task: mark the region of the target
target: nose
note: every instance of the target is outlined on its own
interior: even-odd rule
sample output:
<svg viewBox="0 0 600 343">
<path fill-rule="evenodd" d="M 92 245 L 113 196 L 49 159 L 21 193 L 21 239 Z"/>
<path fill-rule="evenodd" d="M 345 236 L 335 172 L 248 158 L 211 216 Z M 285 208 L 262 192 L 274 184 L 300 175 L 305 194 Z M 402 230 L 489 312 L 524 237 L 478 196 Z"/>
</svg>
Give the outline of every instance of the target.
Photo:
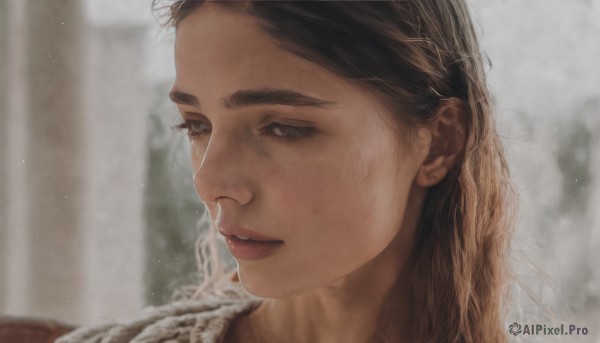
<svg viewBox="0 0 600 343">
<path fill-rule="evenodd" d="M 251 157 L 245 146 L 239 137 L 232 137 L 218 136 L 213 132 L 207 145 L 204 150 L 196 149 L 192 144 L 192 159 L 196 161 L 202 161 L 199 163 L 193 163 L 194 168 L 197 168 L 194 173 L 194 184 L 199 197 L 208 205 L 215 205 L 224 198 L 230 199 L 240 205 L 248 205 L 253 199 L 254 194 L 252 189 L 251 174 Z"/>
</svg>

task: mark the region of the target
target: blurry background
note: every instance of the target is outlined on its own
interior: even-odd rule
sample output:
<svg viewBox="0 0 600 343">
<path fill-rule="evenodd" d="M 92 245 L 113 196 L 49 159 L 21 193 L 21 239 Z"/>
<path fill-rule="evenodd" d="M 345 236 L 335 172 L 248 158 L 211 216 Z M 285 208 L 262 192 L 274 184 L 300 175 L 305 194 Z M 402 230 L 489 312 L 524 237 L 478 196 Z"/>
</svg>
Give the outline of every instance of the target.
<svg viewBox="0 0 600 343">
<path fill-rule="evenodd" d="M 193 188 L 187 138 L 168 127 L 178 122 L 178 113 L 166 96 L 173 81 L 173 31 L 162 30 L 150 11 L 150 0 L 121 1 L 113 0 L 0 0 L 0 314 L 50 318 L 78 324 L 131 316 L 144 306 L 164 304 L 176 287 L 196 282 L 193 242 L 199 231 L 196 223 L 204 210 Z M 507 320 L 534 323 L 565 322 L 588 327 L 590 332 L 582 341 L 600 343 L 600 66 L 600 0 L 486 0 L 472 3 L 484 51 L 493 63 L 488 77 L 497 99 L 497 121 L 521 195 L 518 229 L 513 244 L 513 262 L 519 282 L 513 286 L 514 306 Z"/>
</svg>

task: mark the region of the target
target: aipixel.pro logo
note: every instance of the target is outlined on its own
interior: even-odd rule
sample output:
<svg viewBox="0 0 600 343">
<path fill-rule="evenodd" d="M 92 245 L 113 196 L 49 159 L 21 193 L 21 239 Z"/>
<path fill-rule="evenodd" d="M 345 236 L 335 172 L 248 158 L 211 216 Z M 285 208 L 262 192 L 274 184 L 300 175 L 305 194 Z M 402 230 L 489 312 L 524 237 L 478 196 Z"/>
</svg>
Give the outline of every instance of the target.
<svg viewBox="0 0 600 343">
<path fill-rule="evenodd" d="M 581 327 L 571 324 L 561 324 L 558 326 L 551 326 L 544 324 L 524 324 L 513 322 L 508 328 L 509 333 L 515 336 L 520 335 L 557 335 L 555 336 L 564 335 L 587 335 L 589 331 L 587 327 Z"/>
</svg>

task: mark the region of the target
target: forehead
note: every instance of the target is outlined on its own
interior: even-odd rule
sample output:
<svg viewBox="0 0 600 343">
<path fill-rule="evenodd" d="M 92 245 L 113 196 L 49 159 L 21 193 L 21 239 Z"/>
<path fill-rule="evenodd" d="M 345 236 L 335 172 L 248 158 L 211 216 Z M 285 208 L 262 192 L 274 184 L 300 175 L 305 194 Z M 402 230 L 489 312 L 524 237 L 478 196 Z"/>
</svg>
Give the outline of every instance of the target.
<svg viewBox="0 0 600 343">
<path fill-rule="evenodd" d="M 335 101 L 362 91 L 349 81 L 334 74 L 327 69 L 293 54 L 279 47 L 274 39 L 261 30 L 254 17 L 213 4 L 208 4 L 201 7 L 182 20 L 177 27 L 175 52 L 176 62 L 176 88 L 197 95 L 215 96 L 222 93 L 231 93 L 238 89 L 271 88 L 286 88 L 312 96 Z"/>
</svg>

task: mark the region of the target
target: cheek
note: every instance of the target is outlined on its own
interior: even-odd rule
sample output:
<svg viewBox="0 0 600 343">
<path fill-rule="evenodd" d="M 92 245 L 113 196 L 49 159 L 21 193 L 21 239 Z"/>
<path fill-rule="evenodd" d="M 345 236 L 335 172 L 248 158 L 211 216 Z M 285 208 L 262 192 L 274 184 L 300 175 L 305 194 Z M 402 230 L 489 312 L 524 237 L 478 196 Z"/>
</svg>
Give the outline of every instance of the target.
<svg viewBox="0 0 600 343">
<path fill-rule="evenodd" d="M 336 154 L 328 154 L 329 158 L 306 160 L 284 169 L 273 169 L 268 176 L 267 188 L 272 194 L 266 194 L 266 199 L 274 199 L 270 206 L 282 222 L 281 228 L 299 244 L 305 244 L 315 250 L 321 243 L 331 250 L 338 245 L 375 248 L 379 242 L 388 240 L 392 230 L 385 222 L 398 213 L 392 207 L 398 205 L 394 198 L 392 168 L 391 163 L 381 158 L 380 154 L 369 151 L 348 149 L 344 155 L 342 149 Z"/>
<path fill-rule="evenodd" d="M 276 258 L 261 266 L 249 267 L 242 263 L 243 281 L 249 291 L 270 296 L 279 295 L 284 296 L 328 284 L 350 273 L 371 260 L 385 249 L 394 238 L 400 227 L 403 213 L 394 199 L 397 195 L 391 188 L 390 164 L 376 158 L 358 159 L 338 154 L 335 160 L 308 161 L 289 169 L 271 169 L 265 195 L 274 225 L 281 230 L 282 237 L 286 242 L 286 248 Z M 278 286 L 272 290 L 263 280 L 276 280 Z M 359 159 L 362 164 L 357 165 Z"/>
<path fill-rule="evenodd" d="M 326 163 L 315 163 L 305 162 L 270 174 L 268 188 L 274 193 L 272 199 L 284 211 L 295 217 L 315 218 L 323 216 L 327 211 L 336 197 L 337 191 L 337 184 L 341 180 L 336 180 L 330 170 L 330 166 Z"/>
</svg>

